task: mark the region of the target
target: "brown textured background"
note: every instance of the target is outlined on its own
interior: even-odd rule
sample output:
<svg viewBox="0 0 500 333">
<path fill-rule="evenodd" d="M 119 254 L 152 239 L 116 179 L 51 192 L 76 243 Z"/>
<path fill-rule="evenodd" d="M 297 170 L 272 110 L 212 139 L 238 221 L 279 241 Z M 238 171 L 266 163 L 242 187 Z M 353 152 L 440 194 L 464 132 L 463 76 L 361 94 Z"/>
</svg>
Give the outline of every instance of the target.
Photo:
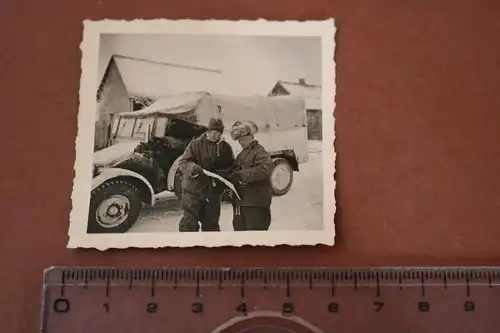
<svg viewBox="0 0 500 333">
<path fill-rule="evenodd" d="M 200 0 L 171 1 L 105 0 L 92 1 L 46 0 L 2 0 L 0 4 L 0 90 L 2 119 L 0 123 L 2 155 L 1 207 L 3 228 L 0 234 L 0 326 L 4 332 L 35 332 L 39 326 L 40 296 L 43 269 L 53 265 L 114 265 L 121 266 L 216 265 L 361 266 L 394 265 L 498 265 L 500 261 L 500 2 L 483 0 L 392 0 L 290 0 L 286 1 Z M 66 250 L 72 184 L 80 70 L 80 44 L 83 19 L 125 18 L 171 18 L 197 18 L 298 20 L 335 18 L 338 26 L 336 55 L 337 71 L 337 186 L 338 214 L 336 218 L 337 242 L 336 247 L 180 249 L 108 251 Z"/>
</svg>

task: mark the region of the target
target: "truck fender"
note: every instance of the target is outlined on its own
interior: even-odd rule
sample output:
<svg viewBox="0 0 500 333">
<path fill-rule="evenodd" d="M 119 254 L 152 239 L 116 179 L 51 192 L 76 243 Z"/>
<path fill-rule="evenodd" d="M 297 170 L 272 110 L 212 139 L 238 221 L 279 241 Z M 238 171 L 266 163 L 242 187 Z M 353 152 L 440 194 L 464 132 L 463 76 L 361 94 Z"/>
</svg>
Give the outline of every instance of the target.
<svg viewBox="0 0 500 333">
<path fill-rule="evenodd" d="M 167 190 L 169 191 L 173 191 L 174 187 L 174 183 L 176 174 L 179 168 L 179 162 L 182 157 L 182 155 L 181 154 L 172 164 L 172 165 L 169 170 L 167 177 Z"/>
<path fill-rule="evenodd" d="M 99 186 L 106 181 L 113 179 L 125 179 L 130 178 L 134 180 L 136 184 L 144 194 L 142 200 L 150 205 L 155 205 L 155 194 L 154 190 L 149 182 L 146 178 L 139 174 L 135 172 L 129 170 L 118 168 L 103 168 L 98 171 L 101 173 L 92 179 L 92 184 L 91 189 L 93 190 Z"/>
</svg>

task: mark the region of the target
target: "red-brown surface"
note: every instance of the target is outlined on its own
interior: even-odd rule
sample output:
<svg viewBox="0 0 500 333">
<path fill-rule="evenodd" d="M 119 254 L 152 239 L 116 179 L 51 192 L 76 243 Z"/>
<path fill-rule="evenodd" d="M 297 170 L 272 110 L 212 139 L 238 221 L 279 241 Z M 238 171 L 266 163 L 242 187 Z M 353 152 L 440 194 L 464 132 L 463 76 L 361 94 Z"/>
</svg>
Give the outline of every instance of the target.
<svg viewBox="0 0 500 333">
<path fill-rule="evenodd" d="M 43 269 L 51 265 L 182 266 L 298 265 L 303 266 L 446 265 L 495 265 L 500 263 L 500 46 L 500 4 L 497 0 L 349 1 L 323 0 L 255 1 L 232 0 L 190 1 L 138 1 L 126 0 L 74 1 L 11 1 L 0 2 L 0 75 L 2 110 L 1 132 L 3 160 L 1 188 L 4 227 L 0 237 L 0 305 L 0 325 L 5 332 L 35 332 L 39 326 L 40 294 Z M 336 58 L 337 68 L 336 126 L 337 130 L 337 243 L 336 247 L 180 249 L 110 251 L 103 253 L 92 250 L 66 250 L 68 221 L 70 210 L 80 71 L 80 45 L 83 19 L 124 18 L 155 18 L 159 17 L 209 19 L 323 19 L 334 16 L 338 26 Z"/>
</svg>

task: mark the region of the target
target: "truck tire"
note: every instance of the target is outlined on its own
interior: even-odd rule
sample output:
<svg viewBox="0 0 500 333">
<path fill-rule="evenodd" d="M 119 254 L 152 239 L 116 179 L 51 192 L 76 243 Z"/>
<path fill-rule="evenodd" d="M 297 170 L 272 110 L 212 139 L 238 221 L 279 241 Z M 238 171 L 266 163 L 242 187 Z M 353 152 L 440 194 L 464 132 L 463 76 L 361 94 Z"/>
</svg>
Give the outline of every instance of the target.
<svg viewBox="0 0 500 333">
<path fill-rule="evenodd" d="M 290 189 L 292 185 L 293 181 L 293 171 L 289 163 L 286 159 L 282 158 L 274 158 L 273 161 L 273 168 L 270 178 L 274 196 L 281 196 L 287 193 Z"/>
<path fill-rule="evenodd" d="M 90 202 L 89 217 L 87 233 L 124 233 L 130 229 L 136 222 L 142 205 L 138 189 L 131 183 L 124 180 L 110 180 L 105 182 L 92 191 Z"/>
</svg>

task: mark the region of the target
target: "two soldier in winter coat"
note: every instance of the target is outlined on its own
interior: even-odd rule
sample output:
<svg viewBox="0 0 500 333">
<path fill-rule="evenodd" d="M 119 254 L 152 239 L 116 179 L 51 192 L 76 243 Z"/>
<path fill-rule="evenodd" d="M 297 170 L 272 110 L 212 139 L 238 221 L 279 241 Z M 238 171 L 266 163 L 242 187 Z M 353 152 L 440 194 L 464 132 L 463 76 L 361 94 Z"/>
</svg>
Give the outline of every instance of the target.
<svg viewBox="0 0 500 333">
<path fill-rule="evenodd" d="M 225 126 L 220 119 L 211 119 L 206 133 L 190 142 L 180 160 L 179 167 L 183 175 L 182 186 L 182 203 L 184 214 L 179 224 L 179 231 L 199 231 L 201 225 L 201 231 L 220 231 L 219 222 L 221 207 L 221 196 L 226 186 L 203 173 L 203 169 L 216 173 L 232 182 L 242 200 L 232 195 L 233 213 L 233 226 L 235 231 L 254 230 L 268 230 L 271 222 L 271 213 L 270 208 L 272 197 L 272 189 L 270 181 L 270 174 L 273 164 L 270 156 L 254 137 L 258 127 L 253 122 L 236 122 L 231 129 L 231 137 L 239 142 L 243 149 L 235 159 L 231 146 L 221 138 Z"/>
</svg>

